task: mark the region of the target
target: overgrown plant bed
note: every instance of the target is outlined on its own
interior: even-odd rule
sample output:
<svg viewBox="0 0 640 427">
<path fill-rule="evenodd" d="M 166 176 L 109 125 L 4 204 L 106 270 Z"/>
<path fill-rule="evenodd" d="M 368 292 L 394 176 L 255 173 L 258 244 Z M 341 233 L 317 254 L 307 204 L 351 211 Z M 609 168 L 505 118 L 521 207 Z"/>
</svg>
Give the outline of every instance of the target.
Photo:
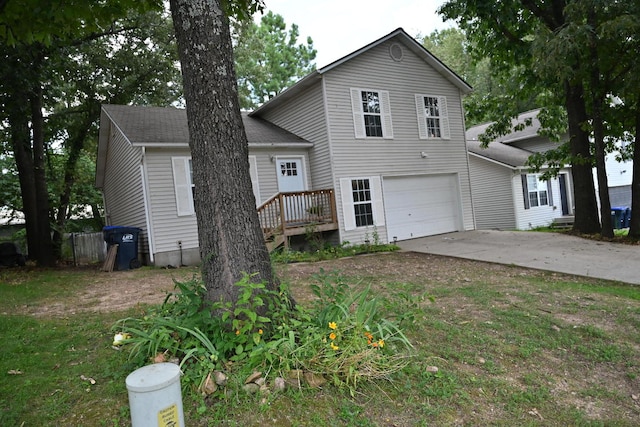
<svg viewBox="0 0 640 427">
<path fill-rule="evenodd" d="M 309 308 L 317 298 L 309 286 L 315 273 L 339 270 L 351 290 L 371 289 L 371 294 L 386 302 L 379 309 L 386 313 L 402 313 L 403 330 L 414 347 L 412 363 L 385 379 L 364 384 L 354 394 L 329 382 L 316 389 L 307 385 L 265 395 L 245 393 L 242 389 L 230 388 L 228 393 L 203 400 L 197 393 L 185 392 L 184 402 L 188 425 L 360 426 L 477 425 L 636 425 L 640 415 L 640 290 L 634 286 L 524 269 L 421 254 L 395 252 L 308 263 L 277 265 L 281 279 L 290 285 L 297 302 Z M 150 303 L 160 304 L 172 286 L 171 274 L 188 279 L 194 271 L 143 269 L 130 274 L 67 271 L 49 272 L 30 271 L 25 277 L 12 270 L 0 270 L 1 344 L 0 425 L 46 425 L 129 426 L 127 395 L 123 379 L 136 366 L 129 362 L 127 350 L 113 351 L 111 326 L 119 318 L 144 316 L 149 306 L 136 306 L 138 291 Z M 127 292 L 116 307 L 103 293 L 108 285 L 113 293 Z M 234 370 L 229 371 L 230 380 L 241 382 L 246 378 L 233 378 Z M 155 299 L 149 296 L 154 288 L 158 290 Z"/>
</svg>

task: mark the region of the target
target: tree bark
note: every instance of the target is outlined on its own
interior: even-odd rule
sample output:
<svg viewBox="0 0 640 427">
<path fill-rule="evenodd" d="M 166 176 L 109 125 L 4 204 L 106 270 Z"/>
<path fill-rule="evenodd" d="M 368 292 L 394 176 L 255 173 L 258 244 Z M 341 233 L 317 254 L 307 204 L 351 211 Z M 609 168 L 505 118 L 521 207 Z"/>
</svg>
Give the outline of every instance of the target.
<svg viewBox="0 0 640 427">
<path fill-rule="evenodd" d="M 251 281 L 267 283 L 268 288 L 274 289 L 277 285 L 259 223 L 249 174 L 248 145 L 240 113 L 228 19 L 219 0 L 171 0 L 170 4 L 178 46 L 183 76 L 195 189 L 195 209 L 197 218 L 203 278 L 208 291 L 207 298 L 213 301 L 237 302 L 239 289 L 235 284 L 245 273 L 254 274 Z"/>
<path fill-rule="evenodd" d="M 8 120 L 10 128 L 10 138 L 19 180 L 23 206 L 22 210 L 25 220 L 28 259 L 37 259 L 40 246 L 39 246 L 37 222 L 37 209 L 33 163 L 29 124 L 29 110 L 25 108 L 28 104 L 28 98 L 26 94 L 18 95 L 14 93 L 7 97 L 11 105 L 7 109 L 9 113 Z"/>
<path fill-rule="evenodd" d="M 573 230 L 582 233 L 591 234 L 600 232 L 601 228 L 599 220 L 592 172 L 592 157 L 590 151 L 590 144 L 588 132 L 582 127 L 588 120 L 584 99 L 584 91 L 581 84 L 575 84 L 565 81 L 565 100 L 568 118 L 569 136 L 569 145 L 572 158 L 572 175 L 574 188 L 575 210 L 575 217 Z"/>
</svg>

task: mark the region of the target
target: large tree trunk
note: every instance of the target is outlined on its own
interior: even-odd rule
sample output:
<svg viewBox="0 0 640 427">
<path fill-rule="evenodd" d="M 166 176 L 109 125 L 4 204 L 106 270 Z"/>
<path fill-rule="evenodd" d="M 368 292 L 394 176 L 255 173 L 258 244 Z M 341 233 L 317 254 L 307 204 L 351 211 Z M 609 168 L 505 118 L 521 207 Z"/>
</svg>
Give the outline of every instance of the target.
<svg viewBox="0 0 640 427">
<path fill-rule="evenodd" d="M 19 180 L 22 199 L 22 210 L 25 220 L 27 244 L 27 250 L 29 259 L 37 259 L 40 246 L 39 245 L 37 224 L 36 220 L 37 216 L 37 209 L 33 163 L 29 124 L 29 112 L 27 106 L 27 96 L 22 97 L 18 97 L 14 95 L 9 97 L 14 106 L 8 107 L 9 115 L 8 119 L 10 128 L 10 137 Z"/>
<path fill-rule="evenodd" d="M 640 108 L 637 109 L 635 121 L 635 138 L 633 152 L 633 172 L 631 188 L 631 194 L 632 198 L 631 207 L 631 214 L 630 225 L 628 233 L 628 237 L 631 239 L 640 239 Z"/>
<path fill-rule="evenodd" d="M 583 125 L 588 119 L 585 106 L 582 85 L 572 84 L 565 81 L 566 105 L 570 140 L 569 145 L 572 158 L 572 174 L 574 189 L 575 212 L 574 231 L 589 234 L 598 233 L 601 229 L 598 214 L 592 171 L 592 157 L 590 151 L 589 134 L 584 130 Z"/>
<path fill-rule="evenodd" d="M 203 278 L 208 291 L 207 296 L 210 300 L 237 301 L 239 288 L 233 285 L 246 273 L 254 274 L 252 281 L 265 281 L 272 290 L 276 285 L 268 254 L 259 223 L 249 173 L 248 146 L 240 112 L 228 20 L 218 0 L 172 0 L 170 2 L 182 68 L 195 187 L 195 207 L 197 218 Z"/>
</svg>

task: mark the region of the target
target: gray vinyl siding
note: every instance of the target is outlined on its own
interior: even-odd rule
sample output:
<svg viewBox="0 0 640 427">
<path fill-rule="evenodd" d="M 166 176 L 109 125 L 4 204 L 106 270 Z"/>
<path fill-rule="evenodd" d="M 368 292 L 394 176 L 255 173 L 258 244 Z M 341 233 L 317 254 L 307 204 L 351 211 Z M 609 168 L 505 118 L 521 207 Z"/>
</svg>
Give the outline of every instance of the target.
<svg viewBox="0 0 640 427">
<path fill-rule="evenodd" d="M 261 116 L 265 119 L 314 144 L 313 148 L 309 154 L 308 165 L 313 181 L 308 181 L 310 189 L 318 189 L 333 188 L 332 173 L 325 112 L 325 104 L 323 100 L 322 85 L 320 81 L 299 96 L 276 109 L 269 110 Z"/>
<path fill-rule="evenodd" d="M 183 149 L 176 148 L 168 149 L 147 148 L 145 162 L 149 186 L 150 214 L 154 237 L 155 257 L 164 254 L 174 253 L 180 249 L 178 241 L 182 243 L 183 251 L 196 250 L 199 246 L 196 214 L 189 216 L 178 216 L 177 211 L 175 191 L 172 170 L 171 158 L 178 156 L 190 157 L 190 152 L 187 148 Z M 300 156 L 304 158 L 304 164 L 308 165 L 308 156 L 305 149 L 251 149 L 249 154 L 256 156 L 260 197 L 262 203 L 277 192 L 277 180 L 275 164 L 271 160 L 270 156 Z M 307 165 L 306 178 L 311 181 Z"/>
<path fill-rule="evenodd" d="M 463 229 L 470 229 L 474 227 L 463 120 L 459 89 L 428 65 L 405 48 L 403 61 L 397 63 L 389 55 L 389 41 L 372 49 L 331 70 L 324 74 L 326 99 L 331 137 L 331 146 L 339 219 L 344 225 L 339 179 L 347 177 L 390 176 L 455 173 L 459 176 Z M 389 92 L 394 139 L 355 139 L 354 126 L 350 95 L 350 88 L 373 89 Z M 451 135 L 451 139 L 419 140 L 415 94 L 446 96 Z M 353 243 L 363 241 L 364 230 L 356 230 L 352 232 L 342 232 L 341 238 Z M 380 227 L 376 230 L 383 240 L 388 238 L 385 227 Z M 420 154 L 424 151 L 429 156 L 423 159 Z"/>
<path fill-rule="evenodd" d="M 516 229 L 516 221 L 513 198 L 512 181 L 514 171 L 506 167 L 470 155 L 469 159 L 475 217 L 477 229 Z M 517 171 L 515 174 L 518 178 L 520 175 Z"/>
<path fill-rule="evenodd" d="M 117 128 L 111 126 L 109 136 L 110 140 L 109 147 L 106 157 L 106 168 L 107 174 L 104 181 L 103 192 L 108 225 L 138 227 L 143 230 L 139 237 L 138 245 L 140 253 L 145 254 L 149 253 L 147 234 L 145 206 L 143 187 L 143 177 L 141 167 L 142 150 L 131 145 Z"/>
<path fill-rule="evenodd" d="M 148 180 L 151 222 L 153 230 L 155 254 L 180 250 L 178 240 L 182 243 L 183 250 L 198 248 L 198 235 L 196 218 L 195 214 L 186 216 L 178 216 L 171 158 L 177 156 L 190 157 L 189 149 L 163 149 L 147 148 L 146 152 L 145 161 Z"/>
</svg>

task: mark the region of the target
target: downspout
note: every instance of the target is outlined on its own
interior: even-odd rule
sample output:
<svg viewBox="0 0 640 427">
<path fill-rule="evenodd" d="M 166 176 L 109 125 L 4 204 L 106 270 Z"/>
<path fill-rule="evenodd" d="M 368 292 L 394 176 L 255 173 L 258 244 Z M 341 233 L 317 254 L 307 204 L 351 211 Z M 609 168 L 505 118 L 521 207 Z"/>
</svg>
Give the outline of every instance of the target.
<svg viewBox="0 0 640 427">
<path fill-rule="evenodd" d="M 150 194 L 148 184 L 148 177 L 146 165 L 146 148 L 142 146 L 140 170 L 141 175 L 143 196 L 145 216 L 149 254 L 149 260 L 150 264 L 154 264 L 155 244 L 152 219 L 151 217 L 150 200 Z"/>
</svg>

